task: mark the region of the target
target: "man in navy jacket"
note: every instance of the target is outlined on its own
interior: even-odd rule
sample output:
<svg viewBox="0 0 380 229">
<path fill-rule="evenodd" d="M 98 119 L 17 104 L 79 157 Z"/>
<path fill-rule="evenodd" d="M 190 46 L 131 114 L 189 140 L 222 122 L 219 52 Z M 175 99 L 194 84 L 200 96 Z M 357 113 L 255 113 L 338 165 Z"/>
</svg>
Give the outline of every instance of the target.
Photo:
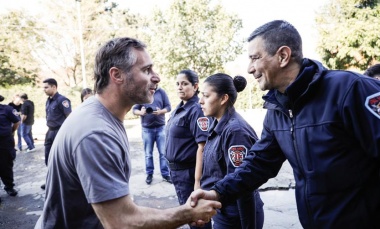
<svg viewBox="0 0 380 229">
<path fill-rule="evenodd" d="M 255 30 L 248 39 L 248 52 L 250 60 L 248 71 L 258 82 L 260 89 L 270 91 L 263 98 L 265 102 L 264 107 L 268 109 L 261 138 L 253 146 L 250 151 L 252 155 L 246 157 L 242 165 L 215 185 L 211 191 L 196 190 L 192 195 L 193 204 L 196 204 L 197 198 L 218 199 L 223 203 L 256 189 L 269 179 L 277 175 L 284 161 L 288 160 L 293 169 L 296 182 L 296 199 L 300 222 L 304 228 L 379 228 L 380 222 L 380 81 L 352 72 L 326 69 L 319 62 L 304 58 L 302 54 L 302 40 L 296 29 L 286 21 L 276 20 L 263 25 Z"/>
</svg>

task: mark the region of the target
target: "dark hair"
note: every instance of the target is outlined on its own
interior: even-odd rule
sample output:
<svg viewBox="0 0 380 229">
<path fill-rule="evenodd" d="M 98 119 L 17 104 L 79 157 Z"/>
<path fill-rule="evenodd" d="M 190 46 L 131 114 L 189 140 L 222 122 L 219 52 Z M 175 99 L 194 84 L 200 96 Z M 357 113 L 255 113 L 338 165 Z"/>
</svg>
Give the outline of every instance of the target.
<svg viewBox="0 0 380 229">
<path fill-rule="evenodd" d="M 380 64 L 376 64 L 372 66 L 367 69 L 363 74 L 368 76 L 370 77 L 374 77 L 375 75 L 379 75 L 380 73 Z"/>
<path fill-rule="evenodd" d="M 222 73 L 217 73 L 206 78 L 204 82 L 204 83 L 208 83 L 218 95 L 218 96 L 222 96 L 226 94 L 229 96 L 229 106 L 233 106 L 236 101 L 237 97 L 237 93 L 242 91 L 246 88 L 247 83 L 246 79 L 242 76 L 236 76 L 233 78 L 230 76 L 226 74 Z"/>
<path fill-rule="evenodd" d="M 121 38 L 116 38 L 109 41 L 101 47 L 98 51 L 96 55 L 94 69 L 94 77 L 95 81 L 94 90 L 97 93 L 101 93 L 104 88 L 108 85 L 109 81 L 109 72 L 110 68 L 115 67 L 119 68 L 125 73 L 129 73 L 134 64 L 137 62 L 137 58 L 133 51 L 135 49 L 143 51 L 147 46 L 143 43 L 135 39 L 127 37 Z"/>
<path fill-rule="evenodd" d="M 182 70 L 178 73 L 180 74 L 184 74 L 188 80 L 193 86 L 197 83 L 199 83 L 199 77 L 196 72 L 193 71 L 188 69 L 184 69 L 186 70 Z M 199 86 L 196 92 L 196 94 L 199 94 Z"/>
<path fill-rule="evenodd" d="M 20 96 L 21 99 L 26 99 L 27 101 L 28 97 L 26 93 L 22 93 Z"/>
<path fill-rule="evenodd" d="M 56 85 L 54 86 L 58 87 L 57 81 L 53 78 L 49 78 L 47 79 L 46 79 L 42 82 L 44 83 L 48 83 L 50 85 Z"/>
<path fill-rule="evenodd" d="M 84 96 L 88 95 L 89 94 L 93 94 L 92 89 L 88 88 L 84 88 L 83 90 L 82 88 L 81 95 L 81 99 L 82 103 L 84 100 Z"/>
<path fill-rule="evenodd" d="M 1 95 L 0 96 L 0 102 L 2 102 L 5 98 Z"/>
<path fill-rule="evenodd" d="M 300 35 L 294 26 L 286 21 L 282 20 L 274 20 L 259 27 L 253 31 L 250 35 L 247 40 L 249 42 L 258 37 L 260 37 L 264 40 L 266 52 L 273 56 L 281 46 L 288 46 L 292 52 L 291 57 L 294 58 L 297 63 L 301 64 L 303 58 L 302 49 L 302 40 Z"/>
</svg>

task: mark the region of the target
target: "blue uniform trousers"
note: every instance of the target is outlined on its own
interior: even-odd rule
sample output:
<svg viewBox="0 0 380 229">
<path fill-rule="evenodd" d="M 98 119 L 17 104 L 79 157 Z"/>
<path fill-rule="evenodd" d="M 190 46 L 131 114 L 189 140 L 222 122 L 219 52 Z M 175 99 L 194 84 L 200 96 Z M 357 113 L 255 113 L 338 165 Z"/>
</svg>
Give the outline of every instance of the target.
<svg viewBox="0 0 380 229">
<path fill-rule="evenodd" d="M 190 195 L 194 190 L 195 178 L 194 179 L 195 171 L 195 167 L 192 168 L 180 170 L 171 170 L 170 172 L 173 184 L 175 188 L 180 206 L 181 205 L 185 204 Z M 192 227 L 190 226 L 191 229 L 201 229 L 198 227 Z"/>
<path fill-rule="evenodd" d="M 15 158 L 16 154 L 14 147 L 15 147 L 15 144 L 13 135 L 8 135 L 10 136 L 0 136 L 0 176 L 3 183 L 5 187 L 4 186 L 5 189 L 12 188 L 14 187 L 13 170 L 13 162 Z"/>
<path fill-rule="evenodd" d="M 55 130 L 50 129 L 47 131 L 44 144 L 45 150 L 45 163 L 47 166 L 48 162 L 48 159 L 50 152 L 51 147 L 56 136 L 59 130 L 59 128 L 57 129 L 53 129 Z"/>
</svg>

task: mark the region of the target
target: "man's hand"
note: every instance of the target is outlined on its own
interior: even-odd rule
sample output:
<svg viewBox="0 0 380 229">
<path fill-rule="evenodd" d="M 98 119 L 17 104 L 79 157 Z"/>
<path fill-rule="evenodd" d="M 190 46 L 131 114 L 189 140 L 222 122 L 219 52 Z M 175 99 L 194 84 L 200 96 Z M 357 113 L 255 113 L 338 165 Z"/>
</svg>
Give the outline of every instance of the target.
<svg viewBox="0 0 380 229">
<path fill-rule="evenodd" d="M 222 207 L 221 203 L 217 201 L 209 200 L 199 199 L 196 206 L 191 206 L 190 201 L 191 203 L 191 199 L 190 196 L 185 204 L 193 208 L 193 216 L 192 225 L 200 227 L 202 227 L 211 220 L 211 217 L 215 215 L 217 213 L 216 209 L 220 209 Z"/>
<path fill-rule="evenodd" d="M 146 114 L 146 110 L 145 106 L 143 106 L 140 111 L 140 116 L 145 116 Z"/>
<path fill-rule="evenodd" d="M 158 107 L 157 106 L 155 112 L 154 110 L 152 114 L 157 115 L 165 114 L 165 112 L 161 109 Z"/>
<path fill-rule="evenodd" d="M 189 198 L 191 202 L 190 203 L 191 206 L 194 207 L 195 207 L 200 199 L 213 200 L 218 200 L 219 198 L 219 196 L 217 192 L 213 190 L 207 191 L 200 189 L 196 189 L 198 190 L 193 191 Z"/>
</svg>

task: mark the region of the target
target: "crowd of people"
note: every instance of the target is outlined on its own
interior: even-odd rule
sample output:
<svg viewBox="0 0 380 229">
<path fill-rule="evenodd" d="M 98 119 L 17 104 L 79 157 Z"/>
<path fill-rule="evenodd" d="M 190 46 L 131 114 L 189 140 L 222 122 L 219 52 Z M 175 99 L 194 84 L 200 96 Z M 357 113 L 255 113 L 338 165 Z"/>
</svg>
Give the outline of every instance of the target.
<svg viewBox="0 0 380 229">
<path fill-rule="evenodd" d="M 52 78 L 44 80 L 44 90 L 48 98 L 46 104 L 46 118 L 48 129 L 45 140 L 45 162 L 48 167 L 46 182 L 46 196 L 43 212 L 35 228 L 99 228 L 176 228 L 187 223 L 192 228 L 218 229 L 239 228 L 263 228 L 264 220 L 263 202 L 257 189 L 271 178 L 276 176 L 285 160 L 292 166 L 296 183 L 296 199 L 300 223 L 305 228 L 378 228 L 380 212 L 380 107 L 380 64 L 372 66 L 362 74 L 349 71 L 327 69 L 320 62 L 303 57 L 301 37 L 296 28 L 285 20 L 274 20 L 257 27 L 248 38 L 248 72 L 258 83 L 261 90 L 269 92 L 263 97 L 267 113 L 263 122 L 264 127 L 260 139 L 249 123 L 233 108 L 239 93 L 245 89 L 247 82 L 243 76 L 232 77 L 224 73 L 209 75 L 202 84 L 197 73 L 189 69 L 180 70 L 175 81 L 180 102 L 173 111 L 165 90 L 158 86 L 160 78 L 144 43 L 131 37 L 115 38 L 105 43 L 97 52 L 94 68 L 95 89 L 84 88 L 81 94 L 82 105 L 72 110 L 70 99 L 58 93 L 56 80 Z M 152 184 L 154 170 L 153 155 L 154 143 L 158 149 L 161 178 L 174 186 L 180 206 L 167 209 L 157 209 L 139 206 L 133 202 L 130 191 L 131 159 L 128 139 L 123 122 L 125 115 L 132 109 L 133 114 L 140 116 L 145 156 L 146 184 Z M 18 195 L 14 187 L 12 166 L 15 155 L 14 132 L 19 132 L 17 146 L 21 151 L 21 136 L 28 146 L 27 153 L 35 150 L 32 133 L 34 105 L 25 93 L 14 97 L 11 105 L 0 105 L 0 143 L 1 178 L 8 195 Z M 167 121 L 164 115 L 171 111 Z"/>
</svg>

